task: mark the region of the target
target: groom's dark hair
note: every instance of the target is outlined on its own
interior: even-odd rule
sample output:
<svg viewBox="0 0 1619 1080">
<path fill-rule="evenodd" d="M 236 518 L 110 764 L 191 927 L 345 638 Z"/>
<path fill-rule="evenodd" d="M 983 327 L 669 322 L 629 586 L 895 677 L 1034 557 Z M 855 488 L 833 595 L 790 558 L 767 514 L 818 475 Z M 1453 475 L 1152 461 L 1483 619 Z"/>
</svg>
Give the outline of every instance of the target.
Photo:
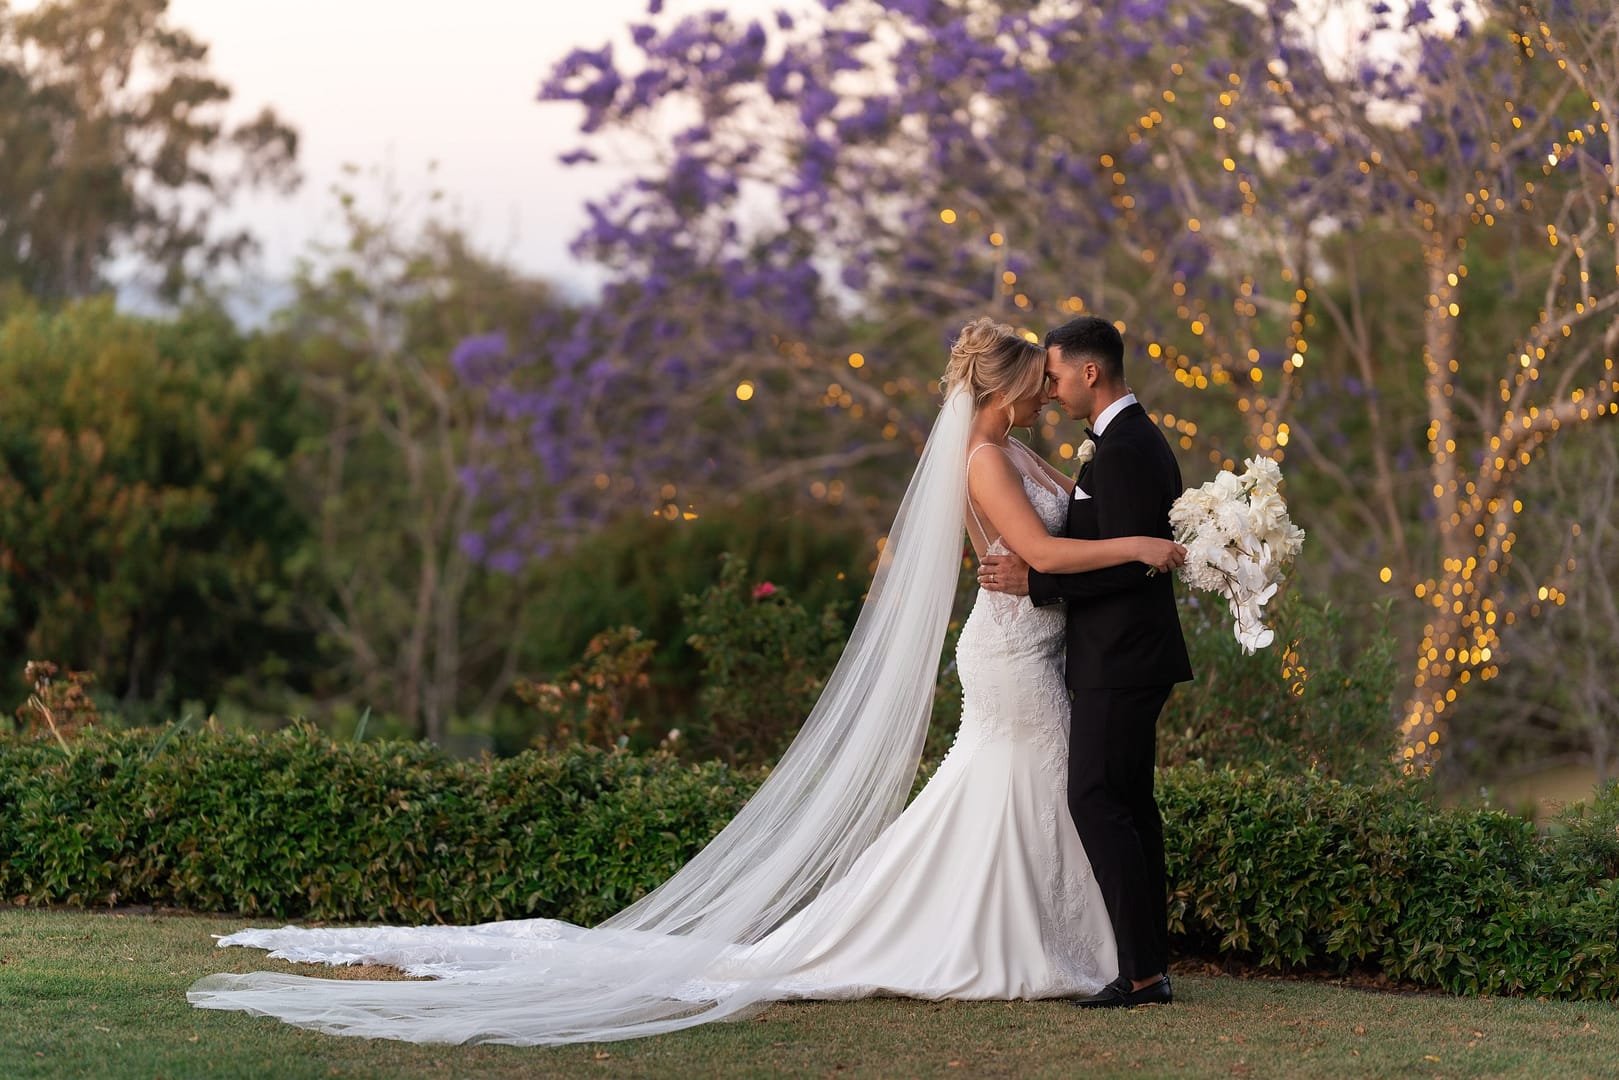
<svg viewBox="0 0 1619 1080">
<path fill-rule="evenodd" d="M 1113 323 L 1092 315 L 1083 315 L 1075 318 L 1047 332 L 1044 341 L 1046 347 L 1059 347 L 1066 362 L 1077 363 L 1088 358 L 1097 363 L 1105 380 L 1110 383 L 1122 385 L 1124 380 L 1123 359 L 1124 352 L 1122 336 Z"/>
</svg>

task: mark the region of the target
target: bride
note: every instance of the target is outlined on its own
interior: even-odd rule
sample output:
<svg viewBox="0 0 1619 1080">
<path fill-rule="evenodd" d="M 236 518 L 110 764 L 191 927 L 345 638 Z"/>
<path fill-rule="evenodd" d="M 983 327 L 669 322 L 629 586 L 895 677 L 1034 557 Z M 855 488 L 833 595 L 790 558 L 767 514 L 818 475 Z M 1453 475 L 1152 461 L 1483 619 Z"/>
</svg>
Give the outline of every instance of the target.
<svg viewBox="0 0 1619 1080">
<path fill-rule="evenodd" d="M 1058 537 L 1074 483 L 1009 434 L 1033 423 L 1047 400 L 1043 349 L 1007 327 L 982 317 L 964 327 L 951 350 L 941 410 L 904 498 L 849 644 L 801 731 L 755 795 L 717 837 L 663 885 L 594 929 L 538 918 L 471 926 L 250 929 L 224 937 L 218 944 L 254 946 L 293 961 L 390 964 L 429 981 L 351 981 L 262 972 L 205 977 L 187 995 L 196 1007 L 246 1011 L 337 1034 L 416 1041 L 548 1044 L 632 1038 L 750 1014 L 773 1000 L 898 995 L 920 998 L 1002 999 L 1074 996 L 1094 992 L 1118 975 L 1113 930 L 1065 800 L 1069 705 L 1063 680 L 1063 609 L 1033 607 L 1027 598 L 980 591 L 955 650 L 964 694 L 959 734 L 935 774 L 909 807 L 966 531 L 978 556 L 1010 550 L 1043 571 L 1075 572 L 1134 562 L 1169 570 L 1185 553 L 1170 541 L 1146 536 L 1089 542 Z"/>
</svg>

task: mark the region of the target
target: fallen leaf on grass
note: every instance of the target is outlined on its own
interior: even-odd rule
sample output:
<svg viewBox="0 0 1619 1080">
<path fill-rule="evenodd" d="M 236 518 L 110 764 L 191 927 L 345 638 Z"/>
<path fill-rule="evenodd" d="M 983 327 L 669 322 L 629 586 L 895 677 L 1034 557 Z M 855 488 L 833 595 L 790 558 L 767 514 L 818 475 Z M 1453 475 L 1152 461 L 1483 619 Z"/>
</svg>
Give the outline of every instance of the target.
<svg viewBox="0 0 1619 1080">
<path fill-rule="evenodd" d="M 1430 1055 L 1424 1055 L 1424 1060 L 1436 1063 L 1440 1063 L 1442 1059 L 1438 1056 L 1429 1054 Z"/>
<path fill-rule="evenodd" d="M 610 1052 L 602 1051 L 597 1051 L 594 1055 L 594 1060 L 601 1061 L 610 1059 L 612 1055 Z"/>
</svg>

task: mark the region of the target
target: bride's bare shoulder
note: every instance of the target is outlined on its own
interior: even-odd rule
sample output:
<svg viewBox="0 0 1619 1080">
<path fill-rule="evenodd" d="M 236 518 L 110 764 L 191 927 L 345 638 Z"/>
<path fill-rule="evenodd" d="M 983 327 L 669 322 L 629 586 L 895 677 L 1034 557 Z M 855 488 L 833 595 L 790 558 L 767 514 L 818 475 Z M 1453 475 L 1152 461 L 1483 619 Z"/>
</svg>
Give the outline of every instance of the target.
<svg viewBox="0 0 1619 1080">
<path fill-rule="evenodd" d="M 985 440 L 969 446 L 967 457 L 969 464 L 977 457 L 980 452 L 987 449 L 998 451 L 1000 459 L 1006 459 L 1008 447 L 991 441 Z"/>
<path fill-rule="evenodd" d="M 1020 484 L 1021 471 L 1013 461 L 1009 447 L 988 440 L 970 446 L 967 457 L 967 470 L 969 489 L 977 491 L 983 484 L 1008 485 Z"/>
</svg>

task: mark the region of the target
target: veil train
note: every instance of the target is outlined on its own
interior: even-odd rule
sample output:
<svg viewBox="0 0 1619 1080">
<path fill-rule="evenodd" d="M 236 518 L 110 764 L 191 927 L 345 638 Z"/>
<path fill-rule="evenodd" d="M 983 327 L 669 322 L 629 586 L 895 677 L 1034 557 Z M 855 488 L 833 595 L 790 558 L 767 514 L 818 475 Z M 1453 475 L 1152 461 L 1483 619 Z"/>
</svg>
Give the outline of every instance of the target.
<svg viewBox="0 0 1619 1080">
<path fill-rule="evenodd" d="M 188 990 L 188 1001 L 201 1008 L 240 1010 L 331 1033 L 421 1042 L 549 1044 L 634 1038 L 748 1014 L 772 1000 L 778 976 L 793 969 L 811 950 L 836 904 L 809 906 L 814 898 L 833 885 L 852 886 L 858 858 L 902 811 L 920 760 L 941 650 L 960 568 L 965 508 L 965 459 L 973 407 L 970 393 L 958 386 L 948 394 L 903 498 L 848 644 L 802 729 L 752 799 L 702 851 L 654 891 L 593 929 L 536 918 L 480 926 L 244 931 L 219 943 L 272 946 L 280 957 L 341 963 L 364 958 L 435 978 L 424 982 L 338 980 L 263 972 L 207 976 Z"/>
</svg>

